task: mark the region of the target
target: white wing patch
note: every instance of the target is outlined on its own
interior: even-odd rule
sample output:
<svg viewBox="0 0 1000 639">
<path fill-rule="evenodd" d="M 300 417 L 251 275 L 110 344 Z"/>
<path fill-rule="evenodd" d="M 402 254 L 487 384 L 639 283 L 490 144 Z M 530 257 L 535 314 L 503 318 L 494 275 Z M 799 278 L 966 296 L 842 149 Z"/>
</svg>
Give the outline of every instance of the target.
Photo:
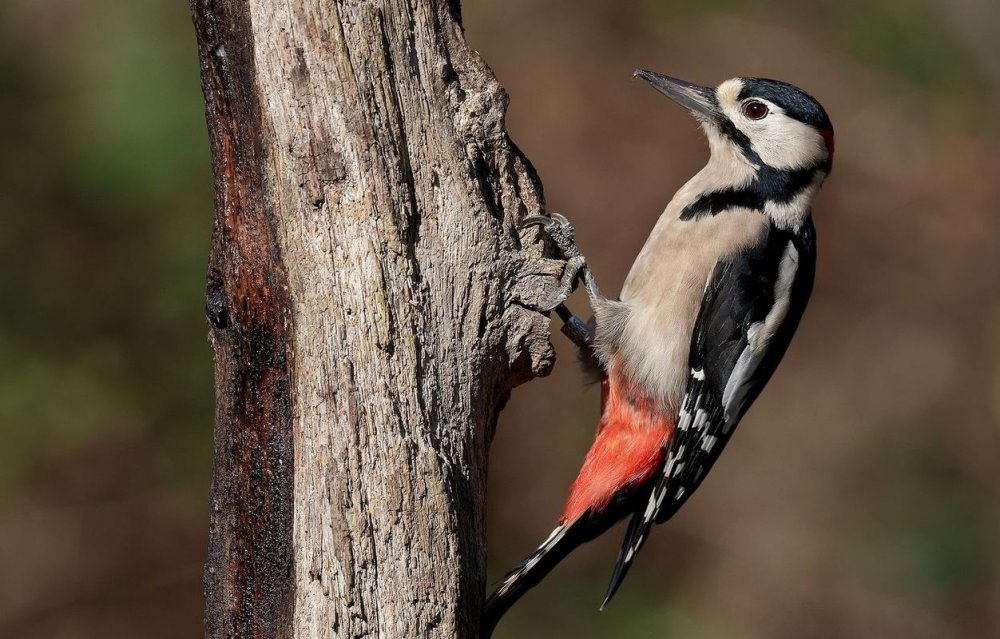
<svg viewBox="0 0 1000 639">
<path fill-rule="evenodd" d="M 751 325 L 747 332 L 747 346 L 738 359 L 724 390 L 722 400 L 725 418 L 724 428 L 727 435 L 738 414 L 751 384 L 752 379 L 774 335 L 786 317 L 790 306 L 792 289 L 799 263 L 799 253 L 790 240 L 784 252 L 780 263 L 774 291 L 774 302 L 764 319 Z"/>
<path fill-rule="evenodd" d="M 787 241 L 775 274 L 772 303 L 764 317 L 750 326 L 744 337 L 736 327 L 732 339 L 745 341 L 746 345 L 738 357 L 721 394 L 715 383 L 719 381 L 708 374 L 714 372 L 696 358 L 688 372 L 686 390 L 680 403 L 675 434 L 670 443 L 659 479 L 651 490 L 644 510 L 635 512 L 626 535 L 605 602 L 613 595 L 655 523 L 670 517 L 696 489 L 726 443 L 744 408 L 748 393 L 754 386 L 761 365 L 792 308 L 793 288 L 798 274 L 801 256 L 792 241 Z M 753 295 L 767 296 L 767 289 L 753 289 Z M 744 312 L 744 307 L 738 307 L 736 311 L 723 306 L 725 312 Z M 728 291 L 720 284 L 719 290 L 712 293 L 724 294 Z M 707 362 L 709 368 L 717 362 L 712 360 Z M 734 316 L 725 321 L 740 320 Z M 760 296 L 752 300 L 760 304 Z M 717 357 L 714 352 L 705 356 Z M 732 281 L 722 282 L 731 286 Z"/>
</svg>

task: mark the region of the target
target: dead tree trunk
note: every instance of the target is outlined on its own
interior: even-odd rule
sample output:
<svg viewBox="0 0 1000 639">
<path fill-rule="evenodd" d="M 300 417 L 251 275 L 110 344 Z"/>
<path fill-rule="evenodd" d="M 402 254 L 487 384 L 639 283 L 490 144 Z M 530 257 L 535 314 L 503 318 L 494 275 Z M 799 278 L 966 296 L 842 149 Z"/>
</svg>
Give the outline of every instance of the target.
<svg viewBox="0 0 1000 639">
<path fill-rule="evenodd" d="M 217 397 L 209 556 L 205 572 L 207 636 L 215 638 L 475 637 L 484 588 L 485 560 L 484 498 L 488 447 L 498 412 L 515 385 L 548 371 L 553 361 L 546 318 L 521 306 L 517 291 L 537 289 L 532 279 L 552 272 L 533 231 L 525 247 L 515 228 L 520 219 L 543 208 L 538 178 L 504 131 L 505 94 L 481 59 L 465 44 L 456 0 L 192 0 L 215 174 L 216 206 L 207 293 Z"/>
</svg>

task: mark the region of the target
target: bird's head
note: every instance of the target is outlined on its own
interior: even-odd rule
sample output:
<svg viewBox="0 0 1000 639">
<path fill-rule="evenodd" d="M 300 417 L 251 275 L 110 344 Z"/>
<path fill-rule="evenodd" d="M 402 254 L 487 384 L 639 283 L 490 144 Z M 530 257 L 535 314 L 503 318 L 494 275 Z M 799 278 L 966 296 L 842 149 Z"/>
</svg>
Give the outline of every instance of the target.
<svg viewBox="0 0 1000 639">
<path fill-rule="evenodd" d="M 709 138 L 713 154 L 736 147 L 747 162 L 759 168 L 765 166 L 778 171 L 813 170 L 827 174 L 832 166 L 834 147 L 833 127 L 824 109 L 814 98 L 795 86 L 775 80 L 755 78 L 736 78 L 725 81 L 716 88 L 700 86 L 647 70 L 637 70 L 634 75 L 648 82 L 660 92 L 691 111 L 701 123 Z"/>
</svg>

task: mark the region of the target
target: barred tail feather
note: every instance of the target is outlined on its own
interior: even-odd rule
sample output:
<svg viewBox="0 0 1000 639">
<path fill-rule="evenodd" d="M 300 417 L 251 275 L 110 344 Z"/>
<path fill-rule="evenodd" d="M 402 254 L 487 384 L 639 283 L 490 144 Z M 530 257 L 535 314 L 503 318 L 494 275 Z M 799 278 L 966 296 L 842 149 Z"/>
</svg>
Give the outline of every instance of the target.
<svg viewBox="0 0 1000 639">
<path fill-rule="evenodd" d="M 491 635 L 500 619 L 527 591 L 539 583 L 557 564 L 579 545 L 588 539 L 576 533 L 580 520 L 568 523 L 564 522 L 557 526 L 543 543 L 517 567 L 507 574 L 499 587 L 487 600 L 481 623 L 481 639 L 488 639 Z"/>
<path fill-rule="evenodd" d="M 633 547 L 634 539 L 641 525 L 641 514 L 635 513 L 630 520 L 608 588 L 600 608 L 602 612 L 611 600 L 624 580 L 636 552 Z"/>
<path fill-rule="evenodd" d="M 498 589 L 487 601 L 482 624 L 482 638 L 488 638 L 504 613 L 545 576 L 576 547 L 597 537 L 644 503 L 649 495 L 650 484 L 663 466 L 666 445 L 674 431 L 673 420 L 655 402 L 638 393 L 613 364 L 610 372 L 603 382 L 602 414 L 597 435 L 572 486 L 559 524 L 546 541 L 505 578 Z M 624 570 L 616 571 L 616 581 L 624 577 Z M 626 570 L 630 555 L 623 565 Z"/>
<path fill-rule="evenodd" d="M 636 511 L 630 520 L 606 594 L 600 609 L 604 610 L 611 600 L 624 580 L 635 558 L 648 538 L 651 531 L 656 513 L 662 501 L 659 495 L 665 491 L 665 487 L 657 485 L 649 495 L 648 506 L 644 511 Z"/>
</svg>

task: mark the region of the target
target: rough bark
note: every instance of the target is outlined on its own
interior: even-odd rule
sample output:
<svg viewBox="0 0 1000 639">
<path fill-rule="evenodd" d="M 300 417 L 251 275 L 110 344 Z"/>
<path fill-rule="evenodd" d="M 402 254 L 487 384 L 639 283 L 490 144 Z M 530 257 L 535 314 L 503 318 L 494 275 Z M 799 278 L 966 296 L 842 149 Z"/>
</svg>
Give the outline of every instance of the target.
<svg viewBox="0 0 1000 639">
<path fill-rule="evenodd" d="M 534 232 L 519 238 L 517 221 L 542 209 L 541 189 L 535 174 L 503 129 L 507 97 L 487 67 L 465 43 L 456 1 L 195 0 L 193 4 L 216 183 L 216 208 L 206 299 L 215 361 L 217 404 L 209 559 L 205 571 L 208 637 L 474 637 L 484 590 L 486 461 L 496 417 L 514 385 L 547 372 L 553 362 L 546 317 L 527 310 L 518 297 L 559 268 L 543 258 Z"/>
</svg>

